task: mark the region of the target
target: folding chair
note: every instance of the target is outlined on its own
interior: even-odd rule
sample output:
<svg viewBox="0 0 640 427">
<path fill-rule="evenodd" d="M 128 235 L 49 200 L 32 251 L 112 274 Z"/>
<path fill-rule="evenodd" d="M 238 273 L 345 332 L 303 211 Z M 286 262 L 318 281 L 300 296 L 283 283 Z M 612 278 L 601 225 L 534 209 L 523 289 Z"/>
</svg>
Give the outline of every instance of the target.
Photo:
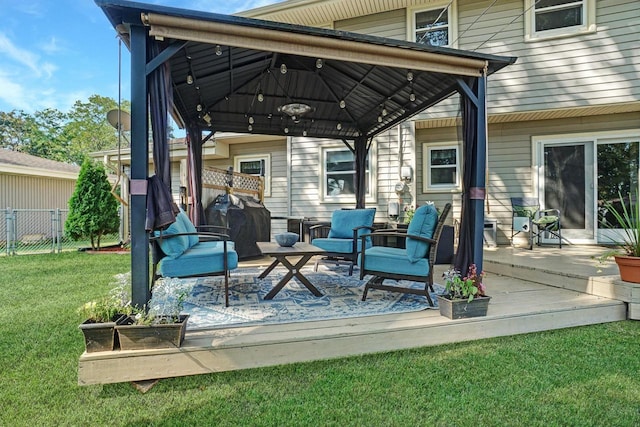
<svg viewBox="0 0 640 427">
<path fill-rule="evenodd" d="M 561 212 L 557 209 L 540 209 L 538 198 L 524 197 L 511 197 L 511 203 L 513 212 L 512 225 L 512 233 L 511 240 L 513 245 L 513 238 L 521 232 L 527 232 L 529 239 L 529 250 L 533 249 L 533 245 L 534 239 L 537 239 L 537 245 L 541 246 L 541 237 L 545 233 L 555 236 L 558 240 L 559 248 L 562 248 L 561 223 Z"/>
</svg>

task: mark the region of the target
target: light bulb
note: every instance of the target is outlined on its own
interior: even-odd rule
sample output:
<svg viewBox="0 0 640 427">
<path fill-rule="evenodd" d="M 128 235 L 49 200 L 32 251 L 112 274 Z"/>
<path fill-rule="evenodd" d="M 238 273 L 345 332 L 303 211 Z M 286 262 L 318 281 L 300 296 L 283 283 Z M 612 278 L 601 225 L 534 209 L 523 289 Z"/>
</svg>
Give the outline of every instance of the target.
<svg viewBox="0 0 640 427">
<path fill-rule="evenodd" d="M 315 65 L 317 69 L 321 69 L 323 67 L 323 63 L 322 59 L 318 58 L 316 61 Z"/>
<path fill-rule="evenodd" d="M 407 79 L 410 83 L 413 80 L 414 76 L 412 72 L 408 72 L 407 75 Z"/>
<path fill-rule="evenodd" d="M 341 130 L 342 129 L 342 125 L 339 121 L 336 126 L 337 130 Z"/>
<path fill-rule="evenodd" d="M 284 64 L 281 64 L 280 71 L 282 74 L 286 74 L 288 70 L 286 64 L 282 63 Z"/>
<path fill-rule="evenodd" d="M 377 120 L 380 124 L 383 120 L 382 116 L 378 116 Z"/>
<path fill-rule="evenodd" d="M 339 105 L 341 109 L 342 109 L 346 108 L 346 104 L 345 100 L 340 100 L 340 101 Z"/>
<path fill-rule="evenodd" d="M 289 133 L 289 128 L 287 127 L 284 128 L 284 133 L 287 134 Z"/>
<path fill-rule="evenodd" d="M 198 104 L 197 107 L 197 111 L 200 112 L 201 112 L 203 108 L 201 104 Z"/>
<path fill-rule="evenodd" d="M 186 79 L 186 83 L 190 85 L 194 83 L 194 80 L 193 75 L 189 72 Z"/>
<path fill-rule="evenodd" d="M 409 96 L 409 100 L 412 102 L 414 102 L 416 100 L 416 96 L 412 91 Z"/>
<path fill-rule="evenodd" d="M 248 120 L 249 124 L 253 124 L 254 123 L 254 119 L 253 116 L 249 116 Z"/>
<path fill-rule="evenodd" d="M 215 53 L 217 56 L 221 56 L 222 54 L 222 49 L 220 45 L 216 45 L 215 48 Z"/>
<path fill-rule="evenodd" d="M 264 96 L 262 92 L 259 92 L 257 96 L 257 100 L 260 102 L 263 102 L 264 100 Z"/>
<path fill-rule="evenodd" d="M 382 112 L 382 116 L 386 116 L 388 113 L 387 109 L 383 107 Z"/>
<path fill-rule="evenodd" d="M 253 127 L 250 123 L 247 128 L 250 133 L 253 129 Z"/>
<path fill-rule="evenodd" d="M 307 131 L 305 130 L 304 129 L 302 134 L 305 138 L 307 135 Z"/>
</svg>

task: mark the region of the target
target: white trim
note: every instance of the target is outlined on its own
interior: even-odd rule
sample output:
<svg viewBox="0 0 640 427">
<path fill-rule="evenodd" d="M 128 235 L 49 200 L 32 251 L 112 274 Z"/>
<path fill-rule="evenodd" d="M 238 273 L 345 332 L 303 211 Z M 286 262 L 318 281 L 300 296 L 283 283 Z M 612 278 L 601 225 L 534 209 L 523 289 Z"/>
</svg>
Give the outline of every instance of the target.
<svg viewBox="0 0 640 427">
<path fill-rule="evenodd" d="M 536 0 L 525 0 L 524 8 L 525 12 L 524 20 L 525 26 L 525 31 L 524 38 L 525 42 L 532 42 L 557 38 L 570 37 L 583 34 L 595 33 L 597 29 L 596 22 L 596 11 L 595 0 L 576 0 L 576 2 L 581 1 L 583 5 L 583 21 L 581 25 L 561 28 L 537 32 L 535 30 L 535 4 Z"/>
<path fill-rule="evenodd" d="M 407 28 L 407 41 L 416 42 L 416 24 L 415 15 L 418 13 L 443 8 L 448 6 L 448 33 L 449 43 L 445 46 L 450 47 L 457 48 L 458 44 L 458 25 L 457 0 L 441 0 L 427 6 L 425 5 L 410 7 L 406 7 L 407 18 L 406 16 Z"/>
<path fill-rule="evenodd" d="M 440 192 L 450 193 L 461 191 L 461 178 L 462 170 L 461 145 L 456 142 L 441 142 L 437 143 L 422 143 L 422 194 Z M 456 164 L 455 162 L 456 171 L 455 184 L 431 184 L 431 176 L 430 171 L 432 167 L 430 163 L 430 151 L 434 149 L 451 149 L 452 147 L 456 152 Z"/>
<path fill-rule="evenodd" d="M 329 203 L 354 204 L 354 193 L 334 196 L 330 196 L 326 194 L 326 153 L 330 151 L 345 151 L 350 152 L 349 148 L 342 143 L 333 143 L 319 146 L 319 187 L 320 203 Z M 369 190 L 365 198 L 365 203 L 375 203 L 377 199 L 377 190 L 376 179 L 377 175 L 376 152 L 376 144 L 373 142 L 368 154 L 368 161 L 369 167 L 368 182 L 367 186 Z"/>
<path fill-rule="evenodd" d="M 25 175 L 70 180 L 77 180 L 79 173 L 80 172 L 54 171 L 46 169 L 22 166 L 14 165 L 0 165 L 0 173 L 4 173 L 10 175 Z"/>
<path fill-rule="evenodd" d="M 271 154 L 250 154 L 248 155 L 238 155 L 234 156 L 234 171 L 238 172 L 243 173 L 240 166 L 240 162 L 263 161 L 265 165 L 264 174 L 264 197 L 271 197 Z"/>
</svg>

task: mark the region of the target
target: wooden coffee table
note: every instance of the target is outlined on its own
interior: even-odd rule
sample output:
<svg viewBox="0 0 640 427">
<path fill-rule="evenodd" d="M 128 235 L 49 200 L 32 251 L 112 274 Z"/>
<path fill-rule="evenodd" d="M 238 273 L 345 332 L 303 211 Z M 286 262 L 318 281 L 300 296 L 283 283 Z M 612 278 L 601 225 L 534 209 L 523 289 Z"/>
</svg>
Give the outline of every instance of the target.
<svg viewBox="0 0 640 427">
<path fill-rule="evenodd" d="M 271 300 L 294 276 L 311 292 L 316 296 L 321 296 L 323 295 L 299 270 L 314 256 L 323 254 L 325 251 L 308 243 L 302 242 L 297 242 L 293 247 L 282 247 L 274 242 L 257 242 L 258 247 L 263 254 L 275 258 L 272 264 L 262 273 L 258 276 L 260 279 L 264 278 L 280 263 L 288 269 L 287 273 L 265 297 L 266 300 Z M 301 257 L 294 265 L 288 259 L 296 257 Z"/>
</svg>

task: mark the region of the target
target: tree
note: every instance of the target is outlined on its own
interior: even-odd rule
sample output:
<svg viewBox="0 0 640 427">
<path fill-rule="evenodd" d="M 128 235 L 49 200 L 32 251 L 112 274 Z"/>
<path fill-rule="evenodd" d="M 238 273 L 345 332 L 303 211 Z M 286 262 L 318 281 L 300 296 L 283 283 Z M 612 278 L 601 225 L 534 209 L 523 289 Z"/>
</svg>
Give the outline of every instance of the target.
<svg viewBox="0 0 640 427">
<path fill-rule="evenodd" d="M 92 249 L 96 250 L 100 248 L 100 240 L 103 235 L 117 232 L 119 228 L 118 202 L 111 192 L 111 186 L 108 181 L 103 165 L 85 159 L 82 164 L 75 190 L 69 202 L 70 213 L 65 223 L 65 234 L 73 240 L 77 240 L 84 237 L 90 237 Z"/>
</svg>

